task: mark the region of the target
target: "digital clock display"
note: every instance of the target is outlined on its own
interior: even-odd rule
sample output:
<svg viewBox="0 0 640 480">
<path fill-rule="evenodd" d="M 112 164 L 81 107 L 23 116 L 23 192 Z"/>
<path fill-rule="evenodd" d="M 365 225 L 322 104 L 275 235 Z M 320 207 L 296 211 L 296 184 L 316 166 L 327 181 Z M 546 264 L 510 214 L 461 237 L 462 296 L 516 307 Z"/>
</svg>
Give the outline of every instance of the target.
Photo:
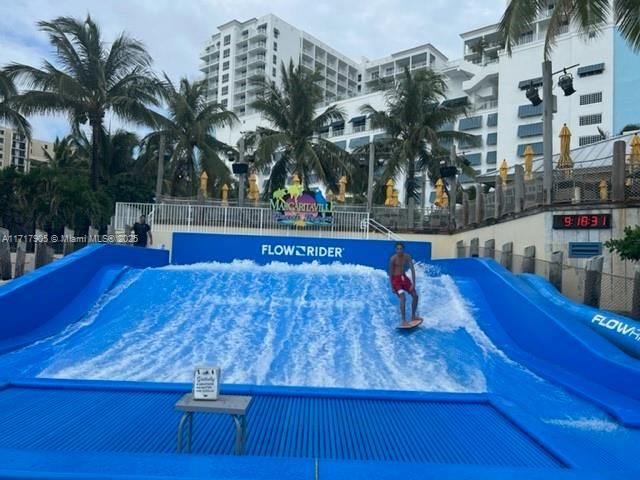
<svg viewBox="0 0 640 480">
<path fill-rule="evenodd" d="M 611 214 L 573 214 L 553 215 L 553 229 L 607 229 L 611 228 Z"/>
</svg>

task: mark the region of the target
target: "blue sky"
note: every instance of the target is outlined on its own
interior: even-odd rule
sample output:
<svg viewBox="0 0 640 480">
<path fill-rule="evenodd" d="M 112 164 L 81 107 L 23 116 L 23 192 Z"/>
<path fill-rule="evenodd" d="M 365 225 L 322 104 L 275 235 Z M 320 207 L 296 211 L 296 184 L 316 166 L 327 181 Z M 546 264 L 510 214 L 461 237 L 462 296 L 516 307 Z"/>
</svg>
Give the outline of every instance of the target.
<svg viewBox="0 0 640 480">
<path fill-rule="evenodd" d="M 83 0 L 25 0 L 16 2 L 0 1 L 0 65 L 16 62 L 39 66 L 44 57 L 51 57 L 51 50 L 43 34 L 38 31 L 34 23 L 64 15 L 83 17 L 88 13 L 100 24 L 107 42 L 123 30 L 144 42 L 154 59 L 156 71 L 166 71 L 174 80 L 181 76 L 198 77 L 199 54 L 209 36 L 215 32 L 216 26 L 235 18 L 242 20 L 272 12 L 295 26 L 306 31 L 355 60 L 361 57 L 376 58 L 420 44 L 430 42 L 452 59 L 462 56 L 461 32 L 498 22 L 505 4 L 505 0 L 403 0 L 392 2 L 385 0 L 316 1 L 286 0 Z M 34 137 L 48 140 L 67 133 L 68 127 L 64 118 L 33 118 Z"/>
</svg>

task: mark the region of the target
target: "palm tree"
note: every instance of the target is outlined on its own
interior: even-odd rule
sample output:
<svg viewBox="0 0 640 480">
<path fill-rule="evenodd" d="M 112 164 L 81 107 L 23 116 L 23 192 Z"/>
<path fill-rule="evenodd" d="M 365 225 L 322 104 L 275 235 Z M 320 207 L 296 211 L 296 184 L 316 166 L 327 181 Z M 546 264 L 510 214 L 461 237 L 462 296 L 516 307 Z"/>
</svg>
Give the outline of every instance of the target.
<svg viewBox="0 0 640 480">
<path fill-rule="evenodd" d="M 14 63 L 5 68 L 5 73 L 11 80 L 22 81 L 28 90 L 15 98 L 15 103 L 24 115 L 59 113 L 67 114 L 73 128 L 89 122 L 92 143 L 90 169 L 91 188 L 97 189 L 100 168 L 99 143 L 106 113 L 112 113 L 123 120 L 148 125 L 152 120 L 148 106 L 157 105 L 158 83 L 150 72 L 151 58 L 141 43 L 123 34 L 119 35 L 109 47 L 103 40 L 97 24 L 89 16 L 83 21 L 70 17 L 59 17 L 51 21 L 42 21 L 37 24 L 47 35 L 56 52 L 56 65 L 46 60 L 40 68 Z"/>
<path fill-rule="evenodd" d="M 266 192 L 272 192 L 284 186 L 288 174 L 297 173 L 304 187 L 309 189 L 310 174 L 316 174 L 321 181 L 335 191 L 340 174 L 351 174 L 351 156 L 328 140 L 318 137 L 317 132 L 331 122 L 344 119 L 343 114 L 335 105 L 330 106 L 316 116 L 316 112 L 322 101 L 322 92 L 316 82 L 321 79 L 319 73 L 312 73 L 290 61 L 288 65 L 281 64 L 282 89 L 274 81 L 259 79 L 256 84 L 263 93 L 251 105 L 271 124 L 271 128 L 260 128 L 246 136 L 246 145 L 256 145 L 254 168 L 272 167 Z"/>
<path fill-rule="evenodd" d="M 11 78 L 7 76 L 4 72 L 0 71 L 0 122 L 19 130 L 17 131 L 29 138 L 31 137 L 31 126 L 24 116 L 17 110 L 13 104 L 14 97 L 17 97 L 17 90 L 14 83 Z"/>
<path fill-rule="evenodd" d="M 476 143 L 476 136 L 448 129 L 466 110 L 465 106 L 453 106 L 443 103 L 447 88 L 446 82 L 443 76 L 429 69 L 412 73 L 406 68 L 401 79 L 388 89 L 385 94 L 386 110 L 380 112 L 369 105 L 362 106 L 362 112 L 371 116 L 373 127 L 385 128 L 388 139 L 382 143 L 390 154 L 381 177 L 383 182 L 390 178 L 396 178 L 403 172 L 405 177 L 405 205 L 412 198 L 418 198 L 420 188 L 416 181 L 416 173 L 425 172 L 433 184 L 440 175 L 440 161 L 449 157 L 448 145 L 455 139 L 470 144 Z M 460 158 L 455 162 L 465 173 L 473 175 L 474 171 Z M 382 185 L 377 185 L 378 190 Z"/>
<path fill-rule="evenodd" d="M 614 21 L 623 37 L 635 51 L 640 50 L 640 3 L 636 0 L 558 0 L 550 17 L 545 42 L 544 59 L 548 60 L 557 35 L 562 25 L 569 21 L 577 23 L 580 31 L 586 35 L 597 34 L 610 20 L 612 13 Z M 548 12 L 549 2 L 545 0 L 510 0 L 500 22 L 499 31 L 503 34 L 507 51 L 511 53 L 512 48 L 518 41 L 520 37 L 540 15 Z"/>
<path fill-rule="evenodd" d="M 230 183 L 231 175 L 228 167 L 219 154 L 229 151 L 231 147 L 217 140 L 213 134 L 215 128 L 230 126 L 237 121 L 237 116 L 217 103 L 207 103 L 206 98 L 207 82 L 203 81 L 190 82 L 187 78 L 182 78 L 177 88 L 166 75 L 163 84 L 163 96 L 167 106 L 168 116 L 154 115 L 158 129 L 144 138 L 145 150 L 157 152 L 160 138 L 162 135 L 172 153 L 170 164 L 171 178 L 171 195 L 180 194 L 193 195 L 197 185 L 197 174 L 201 171 L 206 171 L 211 185 L 222 182 Z"/>
</svg>

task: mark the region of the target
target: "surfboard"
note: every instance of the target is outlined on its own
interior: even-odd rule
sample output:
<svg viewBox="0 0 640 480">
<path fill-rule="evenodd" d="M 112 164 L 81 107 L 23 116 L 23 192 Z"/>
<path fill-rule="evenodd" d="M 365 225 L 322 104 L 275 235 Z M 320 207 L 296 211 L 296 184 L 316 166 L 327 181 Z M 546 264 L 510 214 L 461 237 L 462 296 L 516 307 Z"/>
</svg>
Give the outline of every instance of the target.
<svg viewBox="0 0 640 480">
<path fill-rule="evenodd" d="M 423 319 L 418 317 L 410 321 L 408 325 L 404 326 L 401 324 L 396 327 L 397 329 L 402 330 L 409 330 L 413 329 L 417 327 L 423 323 Z"/>
</svg>

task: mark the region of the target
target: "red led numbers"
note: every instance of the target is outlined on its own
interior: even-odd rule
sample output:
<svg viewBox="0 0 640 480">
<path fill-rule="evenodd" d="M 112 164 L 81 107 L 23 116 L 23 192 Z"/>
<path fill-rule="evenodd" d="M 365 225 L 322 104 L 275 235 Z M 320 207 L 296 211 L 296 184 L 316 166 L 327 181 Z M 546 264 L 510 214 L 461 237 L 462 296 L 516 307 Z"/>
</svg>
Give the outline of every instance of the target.
<svg viewBox="0 0 640 480">
<path fill-rule="evenodd" d="M 562 215 L 553 215 L 553 229 L 606 229 L 611 228 L 611 223 L 610 214 L 566 214 Z"/>
</svg>

